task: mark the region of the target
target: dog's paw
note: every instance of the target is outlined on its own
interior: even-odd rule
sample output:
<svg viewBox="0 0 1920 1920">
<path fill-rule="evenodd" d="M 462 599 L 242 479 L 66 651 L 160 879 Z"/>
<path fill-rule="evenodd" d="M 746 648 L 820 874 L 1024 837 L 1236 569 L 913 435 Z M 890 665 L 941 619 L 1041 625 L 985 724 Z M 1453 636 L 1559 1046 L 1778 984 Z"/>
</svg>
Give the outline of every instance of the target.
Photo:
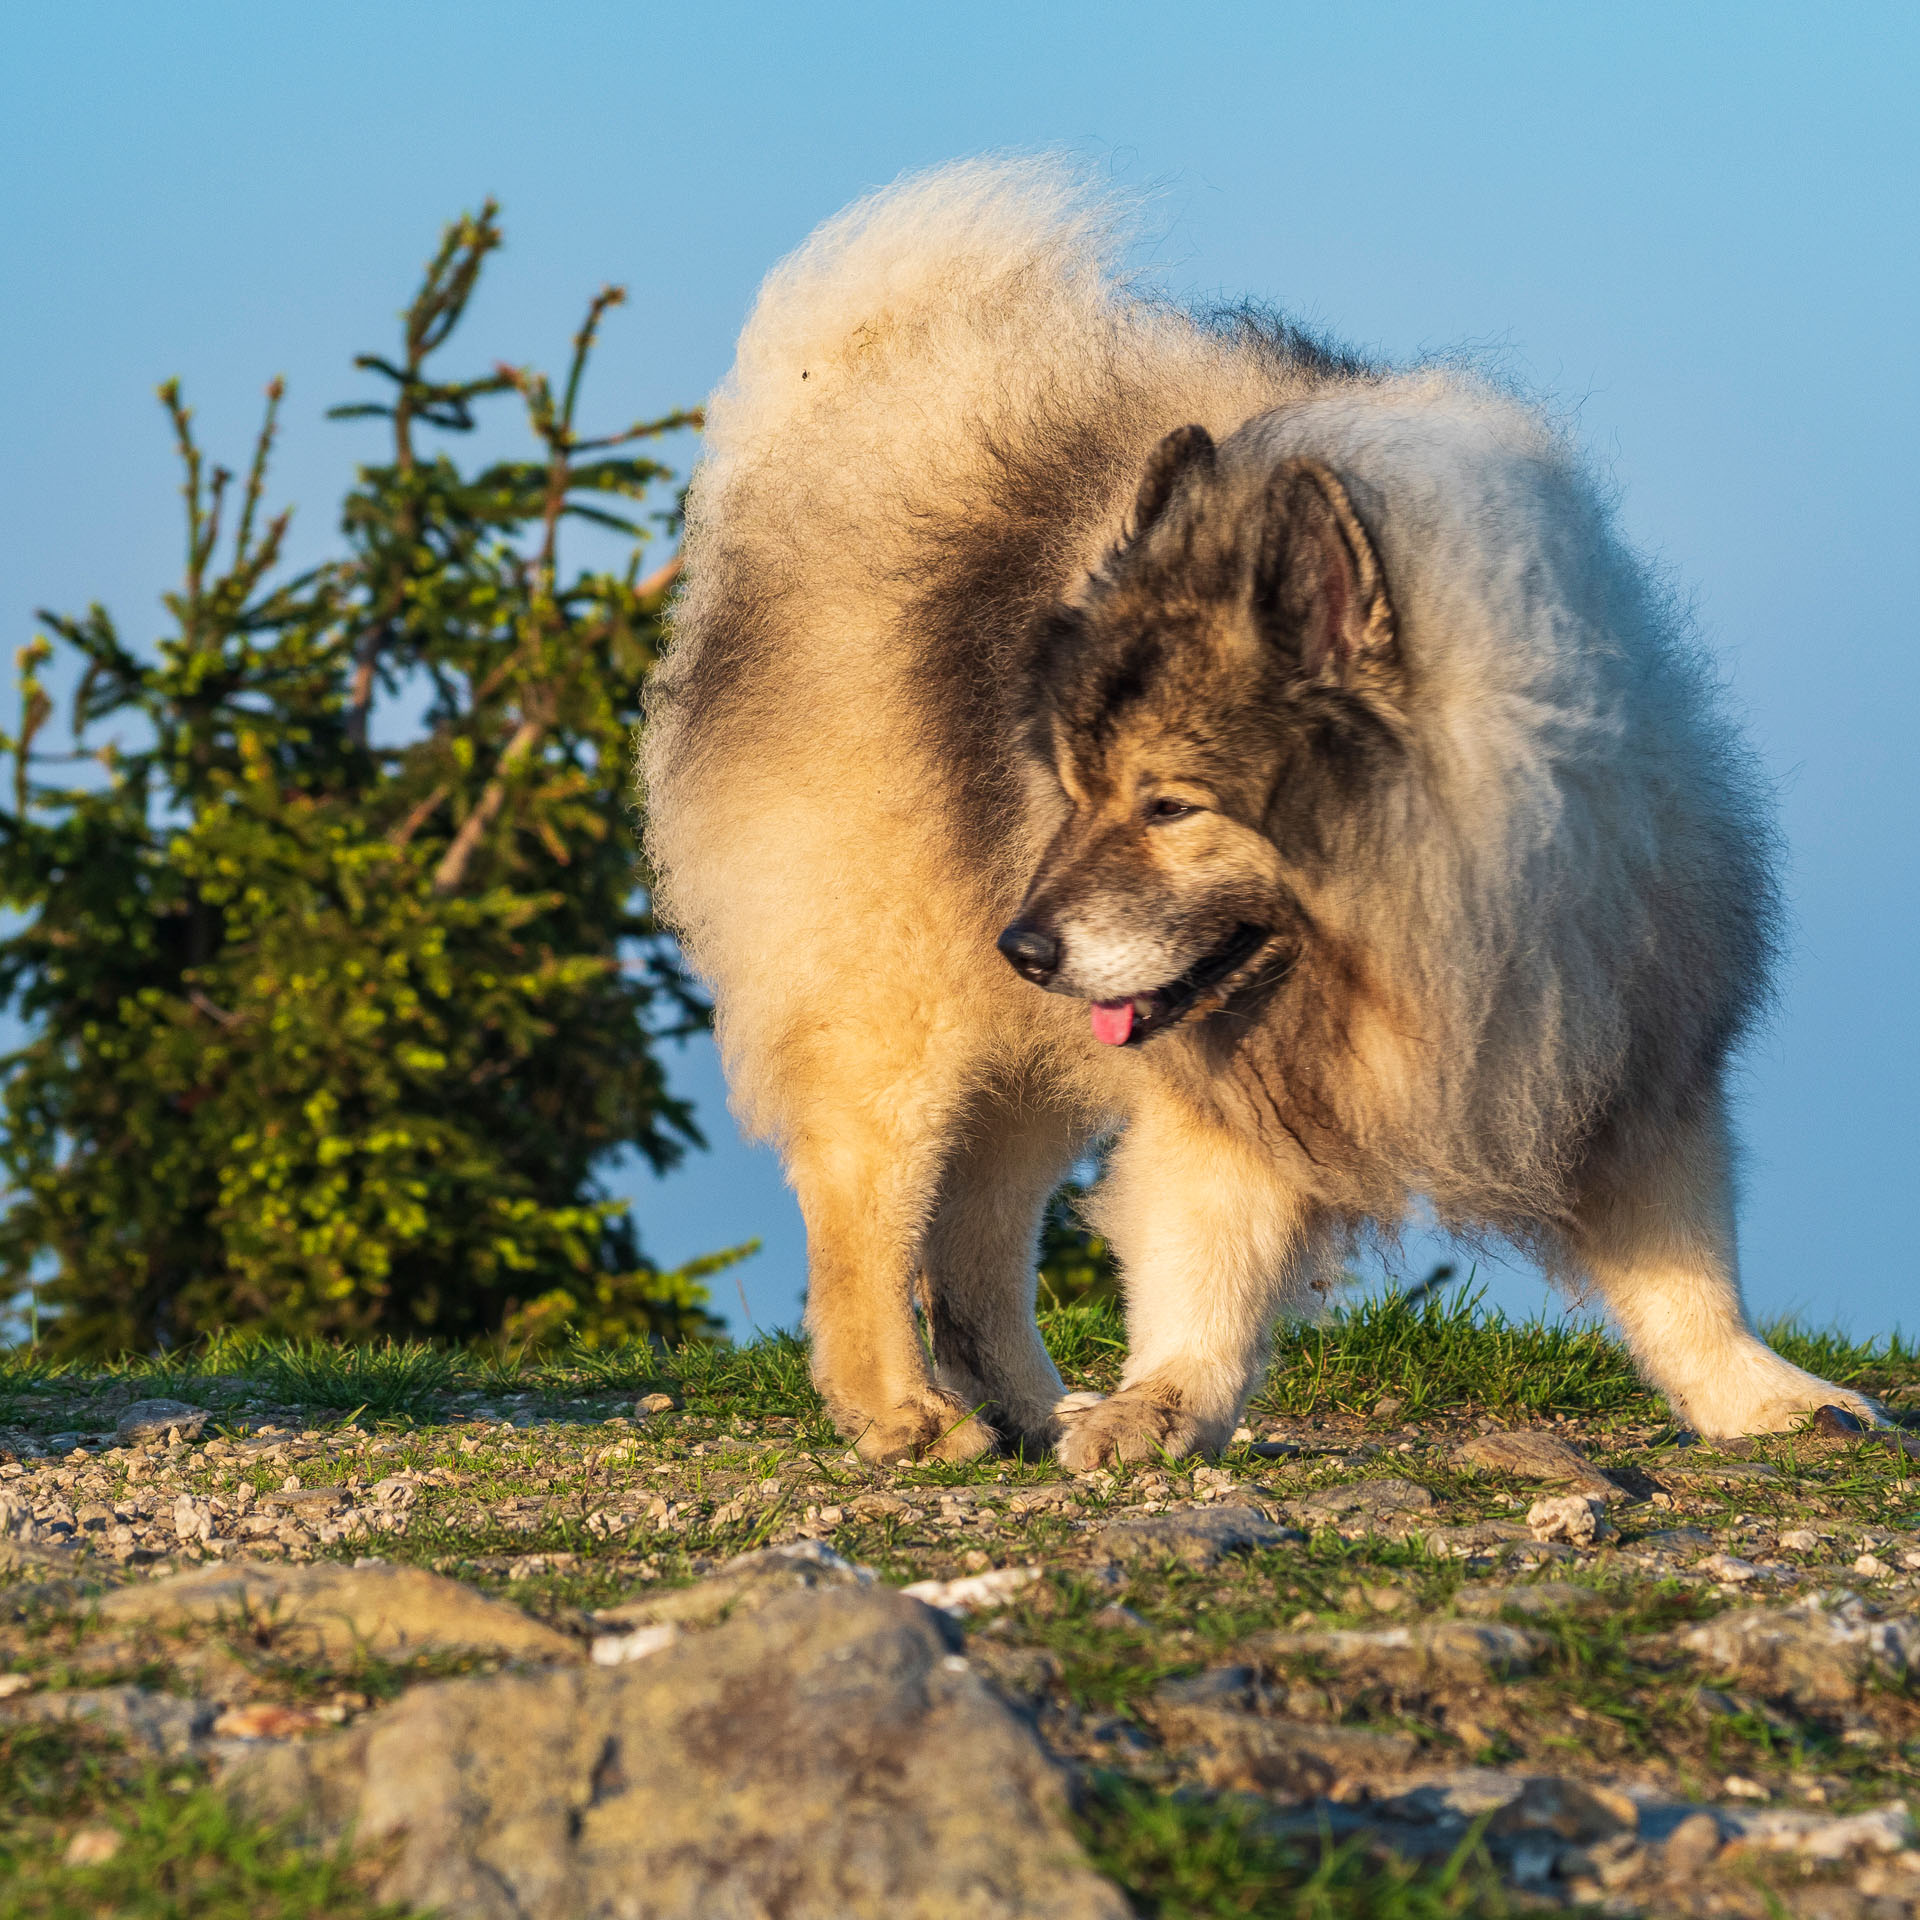
<svg viewBox="0 0 1920 1920">
<path fill-rule="evenodd" d="M 871 1465 L 891 1465 L 911 1461 L 937 1461 L 953 1464 L 969 1461 L 994 1450 L 998 1443 L 996 1432 L 965 1403 L 944 1394 L 933 1393 L 891 1408 L 862 1422 L 842 1421 L 859 1458 Z"/>
<path fill-rule="evenodd" d="M 1698 1395 L 1689 1410 L 1692 1423 L 1705 1439 L 1721 1439 L 1793 1431 L 1804 1427 L 1823 1407 L 1836 1407 L 1852 1415 L 1870 1430 L 1890 1426 L 1882 1408 L 1862 1393 L 1830 1384 L 1783 1362 L 1755 1391 L 1745 1394 Z"/>
<path fill-rule="evenodd" d="M 1867 1430 L 1888 1429 L 1892 1425 L 1879 1403 L 1855 1391 L 1816 1382 L 1816 1390 L 1810 1395 L 1792 1395 L 1762 1410 L 1759 1420 L 1746 1429 L 1751 1433 L 1782 1432 L 1806 1427 L 1824 1408 L 1834 1408 L 1851 1415 Z"/>
<path fill-rule="evenodd" d="M 1060 1465 L 1070 1473 L 1084 1473 L 1113 1463 L 1139 1461 L 1158 1457 L 1181 1458 L 1207 1446 L 1207 1438 L 1193 1417 L 1143 1388 L 1132 1388 L 1106 1398 L 1084 1393 L 1069 1394 L 1056 1405 L 1055 1415 L 1060 1427 L 1054 1449 Z"/>
</svg>

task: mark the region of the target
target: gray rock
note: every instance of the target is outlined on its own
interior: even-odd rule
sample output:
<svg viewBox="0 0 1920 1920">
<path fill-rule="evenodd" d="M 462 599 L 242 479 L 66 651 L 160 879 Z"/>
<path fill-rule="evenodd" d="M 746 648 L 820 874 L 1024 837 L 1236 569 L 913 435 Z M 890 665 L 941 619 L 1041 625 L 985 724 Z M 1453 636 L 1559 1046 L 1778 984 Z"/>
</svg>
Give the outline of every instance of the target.
<svg viewBox="0 0 1920 1920">
<path fill-rule="evenodd" d="M 120 1738 L 130 1750 L 158 1759 L 178 1759 L 197 1752 L 221 1710 L 216 1702 L 181 1697 L 130 1686 L 47 1692 L 15 1697 L 0 1705 L 0 1715 L 15 1722 L 47 1724 L 83 1723 Z"/>
<path fill-rule="evenodd" d="M 1165 1682 L 1153 1694 L 1156 1711 L 1162 1714 L 1199 1708 L 1254 1712 L 1259 1689 L 1259 1670 L 1250 1664 L 1210 1668 L 1199 1674 Z"/>
<path fill-rule="evenodd" d="M 1660 1479 L 1682 1486 L 1705 1484 L 1736 1486 L 1743 1482 L 1780 1482 L 1783 1477 L 1779 1471 L 1763 1463 L 1731 1461 L 1698 1462 L 1688 1460 L 1669 1464 L 1662 1462 L 1659 1468 Z"/>
<path fill-rule="evenodd" d="M 1497 1554 L 1523 1543 L 1532 1543 L 1531 1530 L 1518 1523 L 1488 1520 L 1457 1526 L 1443 1526 L 1420 1529 L 1420 1535 L 1430 1552 L 1439 1557 L 1467 1558 L 1485 1554 Z"/>
<path fill-rule="evenodd" d="M 1534 1776 L 1527 1779 L 1519 1795 L 1494 1815 L 1488 1830 L 1494 1838 L 1509 1838 L 1525 1834 L 1550 1834 L 1563 1842 L 1588 1843 L 1636 1830 L 1640 1818 L 1636 1803 L 1626 1793 L 1599 1783 L 1562 1776 Z"/>
<path fill-rule="evenodd" d="M 197 1624 L 270 1632 L 277 1651 L 330 1660 L 350 1660 L 363 1653 L 392 1661 L 432 1651 L 481 1652 L 534 1660 L 582 1660 L 585 1645 L 536 1621 L 509 1603 L 487 1598 L 450 1579 L 415 1568 L 245 1562 L 211 1566 L 107 1593 L 99 1603 L 99 1618 L 105 1627 L 170 1629 Z"/>
<path fill-rule="evenodd" d="M 1128 1920 L 1128 1902 L 1087 1864 L 1067 1824 L 1066 1783 L 1028 1730 L 954 1651 L 957 1635 L 935 1612 L 881 1587 L 789 1593 L 707 1634 L 690 1635 L 638 1665 L 468 1679 L 416 1687 L 391 1707 L 334 1736 L 277 1749 L 235 1770 L 232 1791 L 248 1816 L 296 1817 L 309 1840 L 332 1845 L 349 1832 L 368 1850 L 374 1897 L 484 1920 L 766 1920 L 1027 1920 Z"/>
<path fill-rule="evenodd" d="M 1378 1812 L 1388 1819 L 1417 1824 L 1434 1823 L 1456 1831 L 1474 1820 L 1504 1808 L 1518 1798 L 1526 1786 L 1526 1776 L 1508 1770 L 1482 1767 L 1459 1767 L 1423 1776 L 1417 1785 L 1379 1801 Z"/>
<path fill-rule="evenodd" d="M 1788 1808 L 1728 1810 L 1722 1817 L 1732 1830 L 1732 1842 L 1745 1851 L 1786 1853 L 1817 1861 L 1837 1861 L 1860 1855 L 1895 1854 L 1911 1848 L 1916 1837 L 1915 1820 L 1903 1801 L 1895 1801 L 1872 1809 L 1839 1816 Z"/>
<path fill-rule="evenodd" d="M 1640 1535 L 1628 1544 L 1634 1547 L 1662 1552 L 1689 1553 L 1702 1549 L 1711 1548 L 1714 1544 L 1713 1536 L 1704 1530 L 1690 1527 L 1679 1527 L 1653 1530 Z"/>
<path fill-rule="evenodd" d="M 1683 1881 L 1705 1869 L 1721 1851 L 1723 1838 L 1720 1822 L 1712 1810 L 1699 1809 L 1686 1812 L 1664 1839 L 1660 1863 L 1667 1878 Z"/>
<path fill-rule="evenodd" d="M 1434 1496 L 1426 1487 L 1396 1475 L 1369 1479 L 1324 1488 L 1299 1503 L 1303 1517 L 1331 1520 L 1349 1519 L 1398 1521 L 1405 1525 L 1414 1516 L 1430 1512 L 1436 1504 Z"/>
<path fill-rule="evenodd" d="M 1305 1542 L 1302 1532 L 1276 1524 L 1254 1509 L 1233 1505 L 1174 1511 L 1120 1520 L 1105 1527 L 1097 1538 L 1099 1547 L 1117 1560 L 1173 1558 L 1197 1568 L 1213 1565 L 1228 1555 Z"/>
<path fill-rule="evenodd" d="M 1400 1681 L 1430 1676 L 1457 1679 L 1511 1676 L 1527 1672 L 1547 1650 L 1547 1639 L 1526 1629 L 1490 1622 L 1442 1620 L 1376 1630 L 1261 1633 L 1248 1640 L 1248 1650 L 1267 1663 L 1308 1657 L 1365 1678 Z"/>
<path fill-rule="evenodd" d="M 1272 1717 L 1244 1704 L 1256 1693 L 1246 1684 L 1250 1669 L 1223 1669 L 1192 1682 L 1173 1682 L 1157 1690 L 1151 1702 L 1153 1720 L 1167 1745 L 1187 1750 L 1204 1784 L 1218 1791 L 1251 1791 L 1291 1800 L 1349 1798 L 1354 1789 L 1403 1776 L 1419 1750 L 1413 1734 L 1369 1730 Z"/>
<path fill-rule="evenodd" d="M 1537 1430 L 1495 1430 L 1473 1435 L 1458 1450 L 1457 1458 L 1465 1465 L 1530 1481 L 1566 1486 L 1576 1492 L 1596 1494 L 1607 1499 L 1624 1498 L 1624 1490 L 1598 1468 L 1585 1455 L 1557 1436 Z"/>
<path fill-rule="evenodd" d="M 197 1439 L 211 1416 L 208 1411 L 177 1400 L 160 1398 L 137 1401 L 124 1411 L 115 1427 L 115 1439 L 124 1446 L 166 1439 L 169 1432 L 177 1428 L 183 1440 Z"/>
<path fill-rule="evenodd" d="M 350 1495 L 344 1489 L 323 1487 L 308 1489 L 286 1489 L 271 1491 L 261 1496 L 258 1510 L 263 1514 L 275 1512 L 303 1523 L 310 1523 L 345 1510 L 350 1504 Z"/>
<path fill-rule="evenodd" d="M 1851 1597 L 1832 1609 L 1812 1605 L 1727 1612 L 1674 1636 L 1677 1647 L 1714 1672 L 1736 1674 L 1758 1690 L 1808 1706 L 1829 1706 L 1850 1700 L 1869 1673 L 1894 1682 L 1920 1668 L 1920 1616 L 1877 1618 Z"/>
<path fill-rule="evenodd" d="M 1590 1617 L 1614 1611 L 1617 1601 L 1603 1592 L 1561 1581 L 1545 1580 L 1524 1585 L 1466 1587 L 1456 1597 L 1456 1606 L 1462 1614 L 1484 1617 L 1512 1611 L 1531 1617 L 1550 1616 L 1566 1613 Z"/>
</svg>

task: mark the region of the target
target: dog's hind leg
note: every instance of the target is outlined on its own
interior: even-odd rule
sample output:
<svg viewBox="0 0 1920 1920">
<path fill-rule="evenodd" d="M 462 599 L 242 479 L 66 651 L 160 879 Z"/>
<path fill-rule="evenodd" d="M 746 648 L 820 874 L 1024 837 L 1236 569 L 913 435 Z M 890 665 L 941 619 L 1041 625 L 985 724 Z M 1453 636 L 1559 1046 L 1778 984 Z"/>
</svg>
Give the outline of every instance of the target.
<svg viewBox="0 0 1920 1920">
<path fill-rule="evenodd" d="M 1097 1200 L 1096 1217 L 1119 1257 L 1126 1298 L 1129 1353 L 1118 1392 L 1091 1405 L 1062 1404 L 1058 1457 L 1071 1471 L 1085 1471 L 1109 1461 L 1218 1452 L 1229 1442 L 1247 1398 L 1264 1373 L 1274 1319 L 1307 1285 L 1327 1244 L 1320 1225 L 1273 1155 L 1226 1131 L 1201 1123 L 1172 1103 L 1157 1100 L 1139 1110 L 1119 1144 Z"/>
<path fill-rule="evenodd" d="M 1062 1383 L 1039 1335 L 1035 1317 L 1036 1233 L 1045 1203 L 1067 1172 L 1085 1136 L 1084 1123 L 1038 1098 L 1022 1098 L 1017 1090 L 984 1095 L 976 1104 L 946 1168 L 938 1204 L 923 1247 L 924 1303 L 939 1384 L 964 1402 L 980 1408 L 1005 1440 L 1037 1450 L 1051 1444 Z"/>
<path fill-rule="evenodd" d="M 1749 1326 L 1738 1280 L 1729 1138 L 1723 1105 L 1716 1095 L 1703 1111 L 1653 1139 L 1641 1138 L 1629 1160 L 1615 1152 L 1590 1169 L 1566 1244 L 1572 1264 L 1593 1280 L 1647 1379 L 1666 1396 L 1678 1417 L 1708 1438 L 1790 1430 L 1820 1406 L 1833 1405 L 1880 1425 L 1880 1409 L 1859 1393 L 1833 1385 L 1791 1364 L 1764 1344 Z"/>
</svg>

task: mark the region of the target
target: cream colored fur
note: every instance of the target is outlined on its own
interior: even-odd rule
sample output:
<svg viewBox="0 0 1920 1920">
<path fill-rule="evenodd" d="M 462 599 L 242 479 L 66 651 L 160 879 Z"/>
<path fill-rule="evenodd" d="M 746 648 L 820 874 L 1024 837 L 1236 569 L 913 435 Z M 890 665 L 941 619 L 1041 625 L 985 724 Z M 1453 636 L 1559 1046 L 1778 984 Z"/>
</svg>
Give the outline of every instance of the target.
<svg viewBox="0 0 1920 1920">
<path fill-rule="evenodd" d="M 1595 1114 L 1646 1068 L 1648 1021 L 1741 1024 L 1761 988 L 1749 931 L 1768 911 L 1765 810 L 1670 607 L 1626 551 L 1560 435 L 1524 406 L 1459 374 L 1353 375 L 1286 361 L 1135 290 L 1121 270 L 1128 215 L 1055 162 L 980 160 L 909 180 L 848 209 L 769 276 L 708 416 L 708 445 L 689 503 L 688 584 L 650 703 L 643 766 L 659 904 L 715 993 L 718 1034 L 742 1124 L 779 1147 L 807 1218 L 815 1373 L 836 1419 L 869 1457 L 975 1454 L 999 1437 L 1055 1442 L 1067 1464 L 1223 1445 L 1263 1364 L 1272 1319 L 1333 1265 L 1361 1219 L 1393 1220 L 1420 1193 L 1454 1226 L 1505 1233 L 1599 1290 L 1649 1378 L 1705 1433 L 1783 1428 L 1820 1403 L 1872 1408 L 1775 1357 L 1747 1328 L 1735 1268 L 1725 1116 L 1718 1081 L 1629 1099 L 1605 1156 L 1584 1149 Z M 1416 683 L 1419 785 L 1388 841 L 1312 891 L 1316 919 L 1365 958 L 1379 992 L 1355 1027 L 1339 1105 L 1350 1153 L 1336 1172 L 1260 1130 L 1230 1086 L 1198 1086 L 1155 1054 L 1096 1047 L 1081 1008 L 1016 979 L 993 949 L 1066 804 L 1032 769 L 1025 804 L 986 837 L 959 824 L 957 767 L 926 724 L 935 686 L 916 627 L 933 561 L 984 519 L 999 448 L 1084 437 L 1095 507 L 1062 512 L 1059 592 L 1070 596 L 1121 530 L 1140 463 L 1161 434 L 1192 420 L 1242 463 L 1309 454 L 1340 473 L 1377 539 Z M 1123 1261 L 1131 1351 L 1121 1393 L 1100 1404 L 1056 1406 L 1061 1388 L 1032 1326 L 1034 1230 L 1044 1197 L 1090 1139 L 1121 1130 L 1099 1214 Z M 1103 954 L 1117 981 L 1141 963 L 1117 925 Z M 1632 957 L 1680 948 L 1692 975 L 1663 960 L 1642 978 Z M 917 1298 L 933 1335 L 932 1367 L 913 1317 Z"/>
</svg>

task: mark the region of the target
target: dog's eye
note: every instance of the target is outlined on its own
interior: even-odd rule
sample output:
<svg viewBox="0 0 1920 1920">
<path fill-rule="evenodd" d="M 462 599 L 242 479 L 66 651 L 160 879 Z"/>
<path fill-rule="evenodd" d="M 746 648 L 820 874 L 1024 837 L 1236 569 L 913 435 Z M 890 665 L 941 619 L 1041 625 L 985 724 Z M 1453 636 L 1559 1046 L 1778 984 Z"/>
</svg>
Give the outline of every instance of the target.
<svg viewBox="0 0 1920 1920">
<path fill-rule="evenodd" d="M 1153 824 L 1159 824 L 1187 817 L 1198 810 L 1195 806 L 1169 797 L 1160 797 L 1150 802 L 1146 809 L 1146 819 Z"/>
</svg>

